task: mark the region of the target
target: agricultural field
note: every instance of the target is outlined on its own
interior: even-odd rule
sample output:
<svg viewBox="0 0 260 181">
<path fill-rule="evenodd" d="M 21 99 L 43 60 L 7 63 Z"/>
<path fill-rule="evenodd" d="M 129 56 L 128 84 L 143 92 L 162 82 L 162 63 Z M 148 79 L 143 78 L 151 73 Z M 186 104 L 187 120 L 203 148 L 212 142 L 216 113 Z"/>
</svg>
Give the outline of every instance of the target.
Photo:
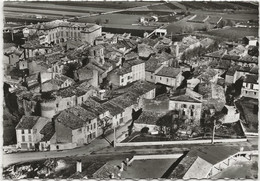
<svg viewBox="0 0 260 181">
<path fill-rule="evenodd" d="M 246 10 L 250 10 L 255 9 L 255 6 L 250 4 L 251 5 L 246 5 L 250 3 L 248 3 L 242 4 L 230 2 L 195 2 L 193 1 L 192 3 L 183 1 L 179 3 L 185 6 L 189 9 L 196 9 L 211 10 L 215 10 L 217 9 L 222 10 L 226 9 L 237 10 L 241 9 Z"/>
<path fill-rule="evenodd" d="M 258 28 L 244 28 L 231 27 L 227 28 L 215 30 L 209 31 L 204 33 L 206 34 L 218 37 L 225 38 L 231 40 L 237 40 L 246 36 L 254 36 L 258 37 Z"/>
<path fill-rule="evenodd" d="M 95 20 L 99 20 L 101 24 L 104 24 L 108 19 L 108 24 L 112 24 L 127 25 L 137 24 L 139 19 L 142 16 L 136 15 L 118 14 L 105 14 L 107 15 L 102 15 L 90 17 L 81 18 L 77 21 L 79 22 L 94 23 L 97 21 Z"/>
</svg>

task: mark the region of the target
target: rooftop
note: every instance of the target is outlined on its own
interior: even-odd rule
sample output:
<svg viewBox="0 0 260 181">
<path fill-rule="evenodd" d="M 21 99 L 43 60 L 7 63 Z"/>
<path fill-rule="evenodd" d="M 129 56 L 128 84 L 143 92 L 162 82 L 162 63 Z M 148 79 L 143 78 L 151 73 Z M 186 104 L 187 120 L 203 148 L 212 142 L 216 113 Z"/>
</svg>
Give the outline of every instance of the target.
<svg viewBox="0 0 260 181">
<path fill-rule="evenodd" d="M 168 77 L 175 78 L 179 75 L 181 71 L 180 68 L 168 67 L 164 67 L 155 75 L 159 76 L 163 76 Z"/>
<path fill-rule="evenodd" d="M 64 125 L 64 126 L 69 128 L 73 130 L 81 128 L 85 123 L 85 121 L 81 119 L 77 116 L 70 112 L 67 111 L 69 110 L 64 110 L 60 112 L 54 119 L 58 122 Z"/>
<path fill-rule="evenodd" d="M 67 109 L 67 111 L 73 114 L 79 118 L 86 121 L 90 121 L 98 117 L 94 114 L 94 113 L 83 108 L 79 106 L 74 106 L 74 107 Z"/>
<path fill-rule="evenodd" d="M 226 50 L 223 49 L 210 53 L 205 54 L 204 56 L 209 57 L 217 58 L 221 58 L 225 52 L 225 51 Z"/>
<path fill-rule="evenodd" d="M 151 58 L 147 61 L 145 63 L 145 71 L 152 72 L 156 71 L 162 64 L 161 65 L 160 60 L 153 57 Z"/>
<path fill-rule="evenodd" d="M 52 122 L 48 122 L 40 131 L 41 132 L 39 133 L 44 135 L 42 139 L 41 138 L 41 142 L 49 141 L 53 136 L 55 133 L 55 128 Z"/>
<path fill-rule="evenodd" d="M 159 118 L 160 117 L 164 114 L 162 113 L 160 113 L 152 111 L 143 111 L 142 113 L 136 121 L 135 119 L 135 123 L 144 124 L 156 125 L 156 123 Z"/>
<path fill-rule="evenodd" d="M 186 95 L 181 95 L 174 97 L 170 97 L 170 100 L 174 101 L 187 102 L 197 103 L 201 103 L 202 102 L 196 99 L 191 97 L 192 96 Z"/>
<path fill-rule="evenodd" d="M 82 107 L 87 110 L 91 112 L 97 116 L 99 116 L 99 115 L 104 113 L 108 110 L 103 105 L 95 101 L 94 99 L 90 98 L 82 104 Z"/>
<path fill-rule="evenodd" d="M 108 111 L 109 109 L 110 114 L 113 116 L 117 115 L 125 111 L 123 110 L 125 109 L 123 109 L 117 105 L 112 102 L 109 101 L 102 104 Z"/>
<path fill-rule="evenodd" d="M 16 129 L 32 129 L 39 119 L 41 117 L 35 116 L 23 116 L 16 127 Z"/>
<path fill-rule="evenodd" d="M 258 75 L 253 74 L 255 75 L 251 74 L 246 74 L 245 77 L 244 81 L 245 83 L 249 83 L 258 84 Z"/>
</svg>

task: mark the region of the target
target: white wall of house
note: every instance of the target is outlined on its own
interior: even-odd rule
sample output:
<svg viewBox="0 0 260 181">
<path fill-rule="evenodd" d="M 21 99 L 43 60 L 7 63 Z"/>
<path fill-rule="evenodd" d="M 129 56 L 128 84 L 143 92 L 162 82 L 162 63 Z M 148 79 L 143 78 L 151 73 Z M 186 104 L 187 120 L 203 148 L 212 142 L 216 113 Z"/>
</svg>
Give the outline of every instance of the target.
<svg viewBox="0 0 260 181">
<path fill-rule="evenodd" d="M 178 75 L 174 78 L 170 77 L 160 76 L 156 75 L 155 82 L 155 83 L 159 83 L 169 86 L 176 88 L 177 87 L 181 84 L 181 82 L 183 79 L 181 74 Z"/>
<path fill-rule="evenodd" d="M 195 121 L 199 121 L 201 119 L 202 103 L 187 102 L 177 101 L 170 100 L 169 103 L 169 110 L 180 110 L 182 115 L 184 115 L 188 117 L 188 119 L 194 119 Z"/>
<path fill-rule="evenodd" d="M 258 99 L 259 90 L 259 86 L 258 84 L 248 83 L 243 83 L 242 91 L 241 92 L 242 96 L 246 97 L 250 97 L 253 98 Z"/>
<path fill-rule="evenodd" d="M 132 66 L 132 81 L 141 80 L 145 80 L 145 63 L 140 63 L 142 64 L 139 64 Z"/>
<path fill-rule="evenodd" d="M 94 119 L 93 121 L 92 119 L 90 123 L 88 123 L 81 128 L 74 130 L 72 130 L 72 143 L 76 143 L 78 147 L 82 145 L 90 142 L 94 139 L 96 138 L 97 134 L 97 119 Z"/>
</svg>

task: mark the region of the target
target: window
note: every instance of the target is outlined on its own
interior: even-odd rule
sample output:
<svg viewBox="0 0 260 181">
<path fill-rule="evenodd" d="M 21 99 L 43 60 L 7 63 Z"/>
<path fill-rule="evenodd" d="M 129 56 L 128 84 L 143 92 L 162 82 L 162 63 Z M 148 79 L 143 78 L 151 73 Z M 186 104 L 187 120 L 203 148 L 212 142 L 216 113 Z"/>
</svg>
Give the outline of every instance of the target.
<svg viewBox="0 0 260 181">
<path fill-rule="evenodd" d="M 22 129 L 21 133 L 22 131 L 22 134 L 24 134 L 24 130 Z"/>
<path fill-rule="evenodd" d="M 151 76 L 151 79 L 153 79 L 153 76 Z"/>
<path fill-rule="evenodd" d="M 245 91 L 247 95 L 248 92 L 249 91 Z"/>
<path fill-rule="evenodd" d="M 191 105 L 191 107 L 193 110 L 195 106 L 193 105 Z"/>
<path fill-rule="evenodd" d="M 22 136 L 22 142 L 25 142 L 25 136 Z"/>
<path fill-rule="evenodd" d="M 57 109 L 59 106 L 58 102 L 56 105 Z"/>
<path fill-rule="evenodd" d="M 91 131 L 92 129 L 92 123 L 91 125 Z"/>
<path fill-rule="evenodd" d="M 31 135 L 28 136 L 28 141 L 31 142 L 32 140 Z"/>
<path fill-rule="evenodd" d="M 89 126 L 87 126 L 87 131 L 89 131 Z"/>
<path fill-rule="evenodd" d="M 82 101 L 83 103 L 84 99 L 82 96 Z"/>
<path fill-rule="evenodd" d="M 82 128 L 78 129 L 78 132 L 81 133 L 82 132 Z"/>
<path fill-rule="evenodd" d="M 31 134 L 31 130 L 29 128 L 28 133 Z"/>
<path fill-rule="evenodd" d="M 160 80 L 162 80 L 162 77 L 160 77 Z"/>
<path fill-rule="evenodd" d="M 128 81 L 131 77 L 132 76 L 128 76 Z"/>
<path fill-rule="evenodd" d="M 123 117 L 123 113 L 121 113 L 121 117 Z"/>
<path fill-rule="evenodd" d="M 256 95 L 256 92 L 254 92 L 254 95 Z"/>
<path fill-rule="evenodd" d="M 193 111 L 191 111 L 190 116 L 193 116 L 194 115 Z"/>
<path fill-rule="evenodd" d="M 183 116 L 185 116 L 185 111 L 183 111 Z"/>
<path fill-rule="evenodd" d="M 251 84 L 250 87 L 250 89 L 253 89 L 253 84 Z"/>
<path fill-rule="evenodd" d="M 94 125 L 94 129 L 96 129 L 96 123 L 92 124 Z"/>
<path fill-rule="evenodd" d="M 67 105 L 69 105 L 69 102 L 67 102 Z"/>
<path fill-rule="evenodd" d="M 183 108 L 187 108 L 187 105 L 185 104 L 183 104 Z"/>
<path fill-rule="evenodd" d="M 122 84 L 124 81 L 124 79 L 121 79 Z"/>
<path fill-rule="evenodd" d="M 168 83 L 168 78 L 166 80 Z"/>
</svg>

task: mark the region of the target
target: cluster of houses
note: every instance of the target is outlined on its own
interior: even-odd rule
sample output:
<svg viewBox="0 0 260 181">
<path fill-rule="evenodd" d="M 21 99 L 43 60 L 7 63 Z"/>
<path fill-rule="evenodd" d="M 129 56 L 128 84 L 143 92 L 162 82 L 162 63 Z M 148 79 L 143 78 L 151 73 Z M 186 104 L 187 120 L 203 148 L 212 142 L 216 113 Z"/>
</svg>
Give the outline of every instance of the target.
<svg viewBox="0 0 260 181">
<path fill-rule="evenodd" d="M 248 39 L 247 45 L 239 45 L 228 50 L 228 48 L 205 54 L 200 60 L 195 63 L 190 60 L 182 61 L 181 57 L 186 51 L 191 51 L 197 47 L 202 47 L 207 50 L 210 46 L 214 44 L 214 40 L 207 38 L 199 38 L 192 36 L 184 37 L 182 41 L 173 43 L 171 39 L 161 36 L 155 39 L 136 37 L 129 34 L 114 34 L 102 32 L 101 27 L 95 24 L 75 23 L 57 20 L 56 21 L 34 25 L 30 25 L 23 30 L 24 35 L 27 39 L 24 45 L 20 47 L 8 47 L 4 51 L 5 82 L 11 86 L 9 90 L 16 94 L 19 108 L 24 114 L 16 128 L 17 142 L 17 147 L 23 150 L 49 150 L 70 149 L 89 143 L 109 129 L 122 126 L 132 119 L 132 110 L 138 110 L 147 106 L 147 100 L 154 100 L 159 91 L 160 87 L 164 87 L 167 98 L 161 101 L 166 102 L 166 110 L 180 110 L 181 115 L 192 122 L 200 123 L 201 116 L 204 109 L 213 106 L 215 110 L 221 110 L 225 104 L 225 87 L 219 84 L 219 80 L 225 75 L 224 81 L 227 85 L 235 82 L 242 77 L 243 81 L 242 96 L 258 98 L 258 56 L 248 54 L 255 44 L 252 39 Z M 193 77 L 188 79 L 184 78 L 183 73 L 194 69 Z M 141 117 L 152 116 L 145 111 Z M 187 86 L 180 87 L 186 80 Z M 139 119 L 138 123 L 148 126 Z M 153 104 L 158 105 L 159 100 Z"/>
</svg>

